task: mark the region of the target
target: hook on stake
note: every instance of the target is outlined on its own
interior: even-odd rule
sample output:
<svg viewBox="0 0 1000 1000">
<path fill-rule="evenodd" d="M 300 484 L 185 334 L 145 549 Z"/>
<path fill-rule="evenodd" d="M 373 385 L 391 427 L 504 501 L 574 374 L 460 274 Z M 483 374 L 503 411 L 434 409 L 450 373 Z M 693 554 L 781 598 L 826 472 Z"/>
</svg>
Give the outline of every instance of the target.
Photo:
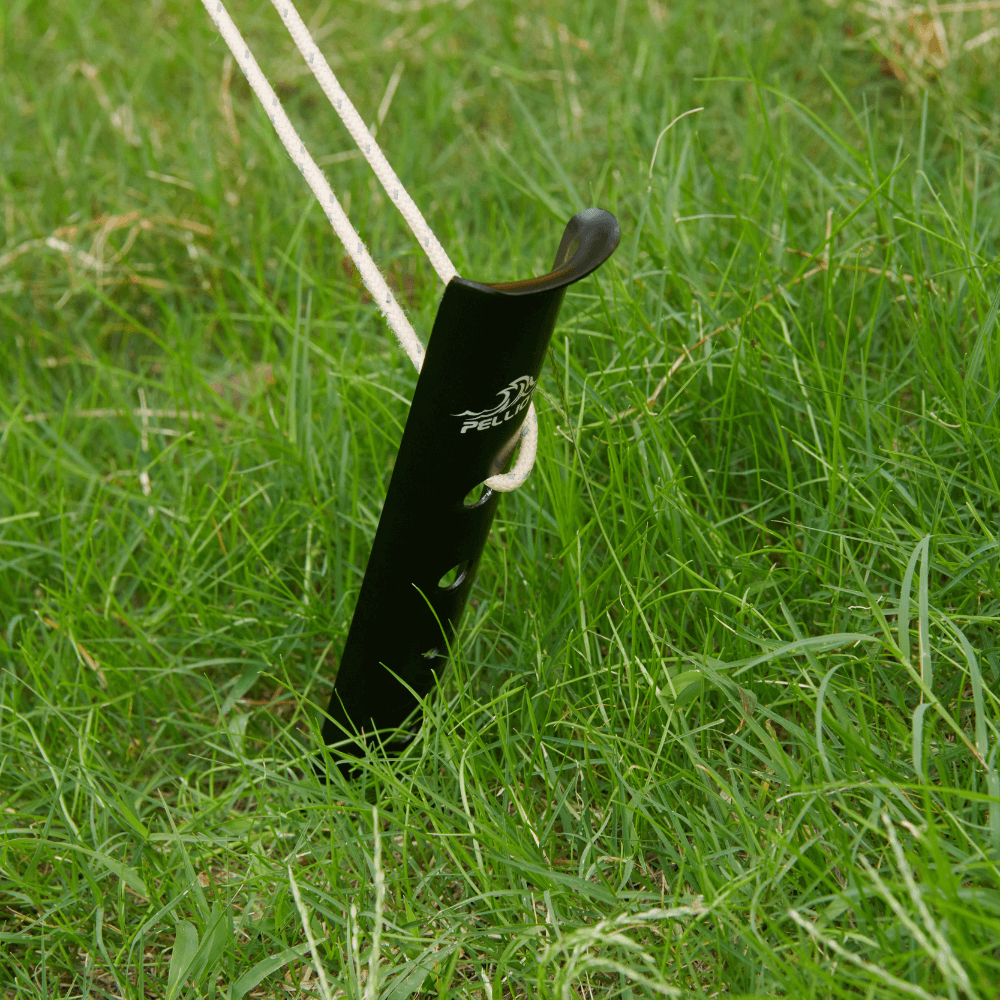
<svg viewBox="0 0 1000 1000">
<path fill-rule="evenodd" d="M 374 733 L 398 730 L 424 697 L 431 691 L 465 606 L 499 501 L 498 492 L 487 489 L 469 505 L 464 501 L 476 486 L 503 471 L 515 449 L 567 286 L 589 275 L 613 253 L 621 237 L 618 222 L 610 212 L 594 207 L 575 215 L 567 224 L 550 274 L 516 282 L 481 284 L 455 276 L 446 286 L 417 383 L 355 611 L 344 648 L 322 736 L 326 745 L 336 744 L 354 757 L 364 754 L 364 743 L 376 745 Z"/>
</svg>

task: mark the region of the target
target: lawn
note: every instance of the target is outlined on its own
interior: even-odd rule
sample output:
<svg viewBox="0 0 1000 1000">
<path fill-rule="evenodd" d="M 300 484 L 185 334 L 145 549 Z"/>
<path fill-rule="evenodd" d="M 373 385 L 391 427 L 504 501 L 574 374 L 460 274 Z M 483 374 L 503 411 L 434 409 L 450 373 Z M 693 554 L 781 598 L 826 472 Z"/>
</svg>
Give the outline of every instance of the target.
<svg viewBox="0 0 1000 1000">
<path fill-rule="evenodd" d="M 324 0 L 299 6 L 334 69 L 464 277 L 499 282 L 547 272 L 566 219 L 593 204 L 618 215 L 623 241 L 608 264 L 569 291 L 535 399 L 541 429 L 538 462 L 525 487 L 503 498 L 462 626 L 417 738 L 399 760 L 363 759 L 358 777 L 317 779 L 311 764 L 416 379 L 198 0 L 7 2 L 0 12 L 0 988 L 4 1000 L 59 997 L 585 1000 L 616 997 L 995 998 L 1000 977 L 1000 331 L 999 4 L 949 3 L 887 24 L 898 4 L 693 0 Z M 265 0 L 230 0 L 229 9 L 423 339 L 443 289 Z"/>
</svg>

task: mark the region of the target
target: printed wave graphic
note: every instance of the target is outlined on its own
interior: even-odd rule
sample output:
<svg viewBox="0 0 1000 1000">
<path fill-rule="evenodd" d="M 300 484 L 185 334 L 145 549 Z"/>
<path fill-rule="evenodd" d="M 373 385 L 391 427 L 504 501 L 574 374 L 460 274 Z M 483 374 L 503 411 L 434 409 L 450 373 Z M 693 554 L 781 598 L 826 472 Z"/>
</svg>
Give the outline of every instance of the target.
<svg viewBox="0 0 1000 1000">
<path fill-rule="evenodd" d="M 524 401 L 530 398 L 536 385 L 536 380 L 530 376 L 524 375 L 515 379 L 504 389 L 497 394 L 501 401 L 492 408 L 481 411 L 466 410 L 452 415 L 457 417 L 481 419 L 488 418 L 517 406 Z"/>
</svg>

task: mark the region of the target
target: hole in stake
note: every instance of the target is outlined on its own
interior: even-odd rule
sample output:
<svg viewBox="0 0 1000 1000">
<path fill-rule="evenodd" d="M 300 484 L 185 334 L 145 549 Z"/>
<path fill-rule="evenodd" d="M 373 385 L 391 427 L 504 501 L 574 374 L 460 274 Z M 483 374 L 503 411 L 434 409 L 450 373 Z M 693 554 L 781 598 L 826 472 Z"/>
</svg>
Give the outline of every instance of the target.
<svg viewBox="0 0 1000 1000">
<path fill-rule="evenodd" d="M 467 573 L 468 561 L 466 560 L 453 567 L 444 574 L 438 582 L 439 588 L 447 590 L 453 589 L 461 584 L 465 578 Z"/>
<path fill-rule="evenodd" d="M 469 492 L 464 499 L 464 507 L 469 508 L 478 507 L 489 499 L 493 491 L 485 486 L 485 484 L 480 483 Z"/>
</svg>

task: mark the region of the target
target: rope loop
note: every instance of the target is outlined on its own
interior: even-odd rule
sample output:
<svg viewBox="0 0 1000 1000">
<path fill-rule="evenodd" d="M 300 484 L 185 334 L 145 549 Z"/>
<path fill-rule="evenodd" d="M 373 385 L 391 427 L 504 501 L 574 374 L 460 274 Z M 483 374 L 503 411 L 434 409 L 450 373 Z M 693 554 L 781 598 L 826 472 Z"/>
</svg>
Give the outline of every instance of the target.
<svg viewBox="0 0 1000 1000">
<path fill-rule="evenodd" d="M 380 313 L 419 373 L 426 350 L 347 216 L 330 185 L 302 141 L 221 0 L 201 0 L 206 9 L 268 115 L 289 156 L 302 173 L 344 247 L 349 254 L 375 304 L 380 302 Z M 367 126 L 340 85 L 291 0 L 271 0 L 321 88 L 377 176 L 392 204 L 396 206 L 445 285 L 459 273 L 386 159 Z M 538 430 L 536 413 L 532 402 L 522 425 L 518 458 L 510 472 L 486 479 L 487 488 L 508 493 L 522 485 L 533 467 L 537 451 Z"/>
</svg>

